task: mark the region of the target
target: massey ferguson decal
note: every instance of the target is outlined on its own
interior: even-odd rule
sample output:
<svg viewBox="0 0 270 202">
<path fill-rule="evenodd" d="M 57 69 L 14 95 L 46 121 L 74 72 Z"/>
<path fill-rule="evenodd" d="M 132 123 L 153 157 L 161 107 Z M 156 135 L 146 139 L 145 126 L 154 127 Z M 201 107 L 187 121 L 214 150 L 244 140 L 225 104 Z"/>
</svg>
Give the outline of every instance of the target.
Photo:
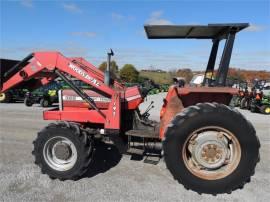
<svg viewBox="0 0 270 202">
<path fill-rule="evenodd" d="M 100 86 L 100 83 L 95 79 L 90 76 L 84 71 L 82 69 L 71 63 L 69 63 L 68 66 L 74 71 L 82 76 L 86 79 L 90 81 L 92 83 L 97 86 Z"/>
</svg>

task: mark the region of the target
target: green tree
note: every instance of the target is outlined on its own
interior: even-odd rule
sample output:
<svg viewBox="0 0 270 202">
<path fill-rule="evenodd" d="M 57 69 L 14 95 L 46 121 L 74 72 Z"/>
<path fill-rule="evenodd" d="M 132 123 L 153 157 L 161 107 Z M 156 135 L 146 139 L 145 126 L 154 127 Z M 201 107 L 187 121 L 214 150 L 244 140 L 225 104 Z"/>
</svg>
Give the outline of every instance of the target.
<svg viewBox="0 0 270 202">
<path fill-rule="evenodd" d="M 110 68 L 111 72 L 111 77 L 114 79 L 116 79 L 118 74 L 118 66 L 116 62 L 115 61 L 111 61 L 111 70 Z M 105 72 L 105 71 L 107 68 L 107 62 L 105 61 L 101 63 L 98 68 L 100 70 L 103 72 Z"/>
<path fill-rule="evenodd" d="M 136 69 L 132 64 L 125 64 L 120 71 L 120 78 L 123 80 L 127 82 L 136 82 L 138 81 L 139 73 Z"/>
</svg>

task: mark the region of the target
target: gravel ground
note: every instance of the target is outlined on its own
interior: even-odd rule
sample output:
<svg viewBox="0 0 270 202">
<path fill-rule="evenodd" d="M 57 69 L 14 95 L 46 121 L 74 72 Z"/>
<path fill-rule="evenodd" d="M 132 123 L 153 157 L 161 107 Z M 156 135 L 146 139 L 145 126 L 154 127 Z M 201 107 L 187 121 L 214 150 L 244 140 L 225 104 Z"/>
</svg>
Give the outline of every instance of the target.
<svg viewBox="0 0 270 202">
<path fill-rule="evenodd" d="M 253 114 L 247 111 L 240 111 L 254 124 L 261 143 L 261 160 L 256 169 L 255 177 L 253 176 L 251 182 L 245 185 L 244 189 L 235 191 L 231 195 L 226 194 L 214 196 L 204 194 L 200 195 L 192 191 L 185 190 L 183 186 L 174 181 L 171 175 L 167 170 L 162 159 L 157 165 L 146 164 L 141 161 L 132 161 L 128 155 L 120 155 L 118 151 L 114 146 L 108 145 L 100 145 L 97 150 L 92 166 L 90 170 L 85 177 L 77 181 L 68 181 L 62 182 L 58 180 L 51 180 L 45 175 L 41 174 L 40 170 L 33 162 L 33 158 L 31 154 L 32 148 L 32 142 L 35 137 L 37 132 L 49 122 L 42 120 L 42 108 L 35 106 L 31 108 L 27 108 L 23 104 L 18 103 L 14 104 L 0 104 L 0 201 L 91 201 L 200 201 L 269 201 L 270 195 L 269 191 L 270 179 L 270 116 L 258 114 Z M 152 118 L 158 120 L 160 108 L 164 94 L 150 96 L 147 101 L 141 108 L 143 110 L 151 100 L 155 100 L 155 107 L 151 112 Z"/>
</svg>

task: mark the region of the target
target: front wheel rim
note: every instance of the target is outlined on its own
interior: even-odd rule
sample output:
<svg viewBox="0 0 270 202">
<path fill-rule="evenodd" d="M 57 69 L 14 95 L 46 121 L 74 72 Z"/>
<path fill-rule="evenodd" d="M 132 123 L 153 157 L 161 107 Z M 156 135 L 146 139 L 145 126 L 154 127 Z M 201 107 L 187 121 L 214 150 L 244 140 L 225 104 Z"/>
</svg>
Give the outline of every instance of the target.
<svg viewBox="0 0 270 202">
<path fill-rule="evenodd" d="M 53 169 L 59 171 L 67 171 L 73 168 L 76 162 L 78 157 L 77 150 L 73 142 L 67 138 L 65 137 L 58 136 L 50 139 L 45 143 L 43 151 L 43 156 L 46 163 Z"/>
<path fill-rule="evenodd" d="M 236 169 L 240 162 L 241 156 L 241 147 L 239 142 L 235 135 L 224 128 L 212 126 L 210 127 L 204 127 L 197 130 L 190 134 L 184 144 L 182 151 L 182 156 L 185 165 L 190 172 L 194 175 L 200 178 L 207 180 L 214 180 L 221 179 L 229 175 Z"/>
</svg>

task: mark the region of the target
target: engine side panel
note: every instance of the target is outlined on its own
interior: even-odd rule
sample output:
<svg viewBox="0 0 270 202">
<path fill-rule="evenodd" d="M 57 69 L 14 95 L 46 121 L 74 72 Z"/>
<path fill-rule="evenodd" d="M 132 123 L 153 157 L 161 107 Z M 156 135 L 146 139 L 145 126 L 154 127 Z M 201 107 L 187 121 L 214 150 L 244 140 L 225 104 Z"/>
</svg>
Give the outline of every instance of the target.
<svg viewBox="0 0 270 202">
<path fill-rule="evenodd" d="M 140 103 L 142 103 L 143 99 L 138 88 L 136 87 L 130 87 L 132 88 L 127 88 L 124 92 L 120 92 L 122 105 L 125 109 L 129 110 L 133 110 L 137 109 Z M 73 110 L 76 108 L 83 108 L 87 109 L 91 108 L 87 102 L 86 102 L 72 90 L 68 89 L 62 91 L 62 96 L 63 108 L 64 110 L 68 110 L 72 109 Z M 84 91 L 87 95 L 93 99 L 99 109 L 108 109 L 111 99 L 103 95 L 92 90 L 84 90 Z"/>
<path fill-rule="evenodd" d="M 72 111 L 73 110 L 77 108 L 83 108 L 88 109 L 92 107 L 86 102 L 78 95 L 73 90 L 67 89 L 62 91 L 62 95 L 63 109 L 66 110 L 70 110 L 72 107 Z M 111 99 L 104 96 L 91 90 L 84 90 L 84 91 L 87 95 L 93 99 L 99 109 L 108 109 Z"/>
</svg>

